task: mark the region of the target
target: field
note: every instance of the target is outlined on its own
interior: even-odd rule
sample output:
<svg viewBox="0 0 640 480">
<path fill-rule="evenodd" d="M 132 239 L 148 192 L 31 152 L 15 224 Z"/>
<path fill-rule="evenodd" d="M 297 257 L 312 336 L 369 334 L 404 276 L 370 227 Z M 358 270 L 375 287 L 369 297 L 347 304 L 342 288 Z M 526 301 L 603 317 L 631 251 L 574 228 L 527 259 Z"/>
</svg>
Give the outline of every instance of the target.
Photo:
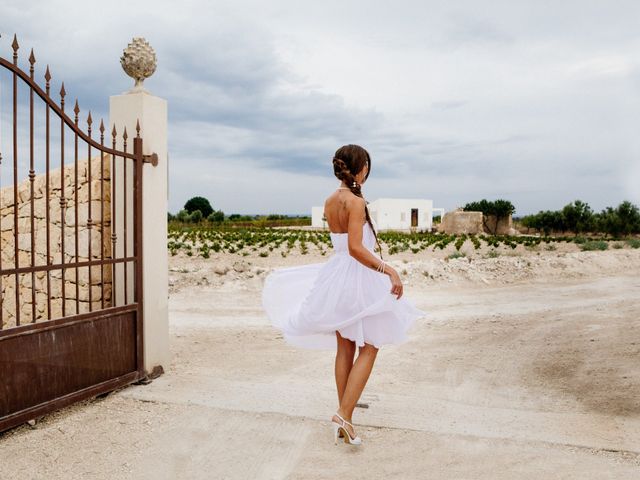
<svg viewBox="0 0 640 480">
<path fill-rule="evenodd" d="M 382 347 L 353 421 L 364 443 L 360 450 L 332 443 L 329 420 L 336 406 L 332 352 L 301 350 L 285 344 L 279 332 L 270 326 L 260 306 L 263 278 L 275 267 L 326 261 L 332 250 L 324 233 L 301 230 L 268 230 L 174 234 L 170 237 L 170 326 L 172 361 L 166 373 L 148 385 L 133 386 L 48 416 L 33 427 L 23 426 L 0 437 L 1 472 L 9 478 L 220 479 L 430 478 L 435 479 L 636 479 L 640 470 L 640 379 L 637 369 L 640 356 L 640 250 L 632 239 L 590 244 L 601 240 L 518 242 L 477 238 L 479 246 L 470 238 L 427 235 L 381 237 L 384 257 L 400 272 L 405 284 L 405 294 L 429 314 L 415 325 L 406 344 Z"/>
<path fill-rule="evenodd" d="M 332 248 L 328 230 L 320 230 L 281 228 L 250 228 L 228 229 L 203 228 L 195 226 L 170 229 L 168 246 L 171 256 L 182 252 L 189 257 L 194 255 L 209 258 L 212 253 L 223 253 L 236 254 L 244 257 L 257 254 L 262 257 L 266 257 L 274 253 L 286 257 L 295 249 L 305 256 L 311 248 L 323 256 Z M 530 235 L 508 236 L 454 234 L 419 232 L 414 233 L 392 232 L 382 232 L 377 234 L 380 244 L 384 243 L 388 255 L 406 252 L 417 254 L 423 251 L 445 250 L 451 244 L 458 253 L 467 245 L 477 251 L 485 247 L 497 247 L 504 246 L 516 249 L 520 246 L 534 250 L 542 244 L 552 251 L 560 243 L 573 243 L 580 246 L 580 250 L 606 250 L 610 245 L 614 248 L 640 248 L 640 239 L 630 237 L 614 241 L 606 241 L 599 237 L 571 236 L 536 236 Z"/>
</svg>

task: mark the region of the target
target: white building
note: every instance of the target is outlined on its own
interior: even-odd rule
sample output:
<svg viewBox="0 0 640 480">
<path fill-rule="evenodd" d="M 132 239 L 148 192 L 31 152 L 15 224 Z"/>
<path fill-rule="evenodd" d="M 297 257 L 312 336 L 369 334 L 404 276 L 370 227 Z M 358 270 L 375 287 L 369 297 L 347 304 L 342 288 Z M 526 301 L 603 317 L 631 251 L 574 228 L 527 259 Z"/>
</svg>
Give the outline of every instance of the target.
<svg viewBox="0 0 640 480">
<path fill-rule="evenodd" d="M 410 231 L 415 230 L 431 231 L 432 227 L 432 221 L 434 210 L 438 211 L 438 213 L 443 214 L 445 210 L 440 208 L 434 209 L 432 200 L 426 199 L 409 199 L 381 198 L 370 202 L 368 205 L 369 213 L 377 225 L 379 231 L 388 230 Z M 312 226 L 318 228 L 328 228 L 327 222 L 323 220 L 323 206 L 314 206 L 312 209 Z"/>
<path fill-rule="evenodd" d="M 324 218 L 323 212 L 324 208 L 323 206 L 312 206 L 312 227 L 321 228 L 327 228 L 327 224 Z"/>
</svg>

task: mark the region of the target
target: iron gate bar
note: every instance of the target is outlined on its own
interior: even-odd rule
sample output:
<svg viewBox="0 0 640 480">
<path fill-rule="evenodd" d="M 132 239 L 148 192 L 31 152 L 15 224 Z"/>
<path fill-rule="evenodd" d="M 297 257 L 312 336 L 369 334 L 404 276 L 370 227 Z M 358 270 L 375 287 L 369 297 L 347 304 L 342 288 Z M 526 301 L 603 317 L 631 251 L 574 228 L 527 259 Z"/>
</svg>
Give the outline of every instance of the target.
<svg viewBox="0 0 640 480">
<path fill-rule="evenodd" d="M 117 223 L 116 216 L 116 206 L 117 198 L 116 191 L 114 188 L 110 197 L 111 213 L 111 232 L 112 256 L 115 256 L 117 251 L 116 248 L 117 235 L 116 228 Z M 112 286 L 112 302 L 115 306 L 117 299 L 116 270 L 116 264 L 112 264 L 111 284 Z M 110 172 L 111 185 L 112 185 L 117 177 L 116 172 L 116 160 L 117 156 L 113 155 L 112 158 L 112 166 Z M 116 136 L 117 134 L 115 124 L 112 129 L 112 147 L 115 151 L 116 145 Z"/>
<path fill-rule="evenodd" d="M 0 341 L 11 338 L 25 335 L 37 330 L 45 331 L 57 328 L 61 326 L 67 326 L 92 320 L 97 319 L 107 318 L 113 315 L 136 311 L 138 307 L 138 303 L 133 303 L 114 307 L 108 307 L 98 313 L 94 312 L 87 312 L 77 315 L 53 319 L 45 322 L 41 322 L 34 324 L 26 324 L 10 329 L 6 329 L 0 332 Z"/>
<path fill-rule="evenodd" d="M 103 262 L 106 264 L 126 262 L 135 262 L 136 258 L 134 255 L 129 257 L 125 257 L 106 259 L 104 261 L 98 260 L 91 260 L 75 262 L 71 262 L 64 264 L 67 268 L 74 268 L 76 265 L 80 267 L 93 265 L 94 266 L 99 265 Z M 52 264 L 48 265 L 41 265 L 30 267 L 21 267 L 17 269 L 8 269 L 0 270 L 0 275 L 10 275 L 14 273 L 28 273 L 32 270 L 37 271 L 41 271 L 60 270 L 62 264 Z"/>
<path fill-rule="evenodd" d="M 46 102 L 50 102 L 50 106 L 56 113 L 72 130 L 75 130 L 75 126 L 73 122 L 59 106 L 54 102 L 50 98 L 38 85 L 35 81 L 32 82 L 28 75 L 27 75 L 16 65 L 14 65 L 0 56 L 0 65 L 1 65 L 10 70 L 27 83 L 33 87 L 34 92 Z M 80 138 L 94 147 L 102 150 L 106 153 L 113 155 L 123 156 L 130 159 L 135 160 L 136 159 L 133 153 L 126 153 L 106 146 L 102 146 L 92 139 L 87 136 L 82 130 L 78 130 L 77 132 Z"/>
<path fill-rule="evenodd" d="M 30 237 L 31 243 L 31 266 L 35 265 L 35 243 L 34 220 L 34 182 L 35 178 L 34 159 L 34 152 L 33 131 L 34 127 L 33 108 L 33 89 L 30 88 L 29 96 L 30 104 L 30 127 L 29 131 L 30 153 L 30 168 L 29 172 L 30 188 L 30 223 L 31 233 Z M 32 323 L 36 323 L 36 305 L 35 272 L 31 271 L 31 278 L 32 310 Z M 34 69 L 35 57 L 32 49 L 29 57 L 30 69 L 30 79 L 34 79 Z"/>
<path fill-rule="evenodd" d="M 46 102 L 46 157 L 46 212 L 46 241 L 47 263 L 48 265 L 51 257 L 50 246 L 50 161 L 50 148 L 49 144 L 50 132 L 50 107 L 49 102 Z M 46 270 L 47 284 L 47 318 L 51 319 L 51 281 L 50 270 Z M 48 66 L 47 66 L 45 74 L 46 88 L 46 96 L 49 97 L 50 91 L 50 81 L 51 77 Z"/>
<path fill-rule="evenodd" d="M 123 157 L 123 230 L 123 237 L 124 257 L 127 256 L 127 205 L 127 167 L 125 159 Z M 128 304 L 128 279 L 127 281 L 128 273 L 128 262 L 123 264 L 124 284 L 124 303 Z M 127 139 L 128 137 L 125 125 L 123 136 L 124 143 L 123 144 L 123 151 L 127 152 Z"/>
<path fill-rule="evenodd" d="M 4 299 L 0 303 L 0 331 L 2 331 L 4 323 L 3 314 L 3 305 Z M 1 186 L 2 174 L 1 176 L 2 168 L 2 151 L 0 151 L 0 184 Z M 0 274 L 0 295 L 2 291 L 3 280 L 2 282 L 2 277 Z M 0 251 L 0 271 L 2 268 L 2 256 Z M 2 82 L 0 80 L 0 95 L 1 93 Z M 2 207 L 1 200 L 1 195 L 0 198 L 0 211 Z M 0 233 L 2 229 L 1 226 L 1 215 L 0 218 Z M 0 122 L 1 120 L 1 114 L 0 116 Z M 1 100 L 1 94 L 0 99 Z"/>
<path fill-rule="evenodd" d="M 93 225 L 92 212 L 92 196 L 91 198 L 92 189 L 91 185 L 89 185 L 88 192 L 88 217 L 87 221 L 88 237 L 88 258 L 93 259 L 92 248 L 92 229 Z M 89 306 L 89 312 L 93 311 L 92 287 L 91 289 L 92 281 L 92 269 L 90 265 L 88 268 L 88 283 L 90 287 L 88 292 Z M 89 184 L 91 183 L 92 174 L 91 169 L 92 165 L 91 154 L 91 146 L 89 143 L 87 146 L 88 171 L 87 176 L 89 180 Z M 92 122 L 91 111 L 89 111 L 87 119 L 88 131 L 88 137 L 91 138 L 92 132 Z M 103 219 L 101 219 L 101 225 L 104 224 Z M 101 243 L 101 250 L 103 247 Z"/>
<path fill-rule="evenodd" d="M 77 262 L 79 258 L 78 218 L 78 139 L 77 130 L 74 133 L 74 217 L 75 261 Z M 76 263 L 75 270 L 75 279 L 76 313 L 80 313 L 79 288 L 79 269 Z M 78 126 L 78 115 L 80 110 L 78 104 L 77 97 L 76 99 L 74 109 L 74 123 L 77 128 Z M 91 159 L 89 157 L 86 162 L 91 163 Z M 91 289 L 91 285 L 89 282 L 89 292 Z M 91 180 L 89 176 L 89 184 Z"/>
<path fill-rule="evenodd" d="M 13 168 L 14 224 L 14 262 L 15 268 L 19 266 L 18 224 L 18 211 L 17 207 L 18 201 L 17 173 L 18 169 L 17 158 L 18 151 L 17 150 L 17 77 L 14 69 L 13 77 Z M 18 308 L 20 301 L 19 276 L 16 272 L 15 279 L 15 297 L 16 307 L 16 325 L 20 325 L 20 308 Z M 17 51 L 18 47 L 17 40 L 15 36 L 12 45 L 14 50 L 13 57 L 13 63 L 17 68 Z"/>
<path fill-rule="evenodd" d="M 60 207 L 61 239 L 61 280 L 62 314 L 63 318 L 66 314 L 65 273 L 65 235 L 64 231 L 65 223 L 65 216 L 66 200 L 64 190 L 64 183 L 65 179 L 64 168 L 64 122 L 61 117 L 60 126 L 61 158 L 60 167 Z M 65 92 L 64 82 L 62 82 L 60 93 L 61 100 L 60 105 L 61 111 L 64 112 L 66 90 Z"/>
<path fill-rule="evenodd" d="M 100 184 L 101 196 L 101 221 L 104 225 L 104 214 L 105 212 L 104 203 L 104 133 L 105 129 L 103 121 L 101 120 L 99 129 L 100 131 L 100 154 L 101 174 L 100 178 L 101 180 Z M 101 266 L 100 270 L 101 276 L 101 308 L 105 309 L 104 270 L 104 263 L 105 259 L 104 252 L 104 226 L 102 226 L 100 230 L 101 246 Z"/>
<path fill-rule="evenodd" d="M 0 432 L 4 431 L 31 420 L 89 398 L 112 391 L 123 386 L 136 382 L 139 379 L 138 372 L 133 372 L 60 397 L 50 402 L 43 403 L 25 410 L 0 418 Z"/>
<path fill-rule="evenodd" d="M 136 277 L 134 284 L 134 298 L 138 306 L 138 313 L 136 316 L 136 336 L 138 357 L 137 360 L 137 367 L 142 377 L 144 374 L 144 350 L 143 327 L 143 299 L 143 266 L 142 262 L 143 256 L 143 230 L 142 215 L 143 207 L 142 203 L 143 181 L 143 142 L 140 136 L 140 127 L 139 120 L 136 121 L 136 136 L 134 139 L 134 154 L 140 161 L 135 161 L 134 190 L 134 197 L 136 202 L 135 211 L 135 230 L 136 238 L 134 242 L 135 273 Z"/>
</svg>

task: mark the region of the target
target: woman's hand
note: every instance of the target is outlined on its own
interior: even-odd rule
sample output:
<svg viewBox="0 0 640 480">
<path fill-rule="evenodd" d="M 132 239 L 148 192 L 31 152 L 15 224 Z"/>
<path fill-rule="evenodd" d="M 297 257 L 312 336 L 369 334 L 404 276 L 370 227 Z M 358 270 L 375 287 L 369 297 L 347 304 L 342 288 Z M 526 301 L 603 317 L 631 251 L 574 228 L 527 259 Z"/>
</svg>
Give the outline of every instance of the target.
<svg viewBox="0 0 640 480">
<path fill-rule="evenodd" d="M 397 300 L 401 297 L 403 293 L 403 285 L 401 281 L 400 277 L 396 270 L 386 264 L 385 268 L 385 272 L 389 275 L 391 282 L 392 286 L 391 291 L 392 294 L 397 295 Z"/>
</svg>

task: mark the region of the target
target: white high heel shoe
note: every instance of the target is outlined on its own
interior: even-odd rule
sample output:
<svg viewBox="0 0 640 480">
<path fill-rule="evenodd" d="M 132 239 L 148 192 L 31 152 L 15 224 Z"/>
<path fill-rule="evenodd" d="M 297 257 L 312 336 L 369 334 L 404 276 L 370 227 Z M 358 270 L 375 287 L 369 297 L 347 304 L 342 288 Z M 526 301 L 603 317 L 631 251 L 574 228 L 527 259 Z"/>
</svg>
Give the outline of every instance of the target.
<svg viewBox="0 0 640 480">
<path fill-rule="evenodd" d="M 332 422 L 334 433 L 334 444 L 338 444 L 338 434 L 339 430 L 342 430 L 344 437 L 344 442 L 354 445 L 360 445 L 362 442 L 361 437 L 357 436 L 353 439 L 345 426 L 346 423 L 352 427 L 354 426 L 343 418 L 336 412 L 336 416 L 340 419 L 342 423 L 340 424 L 332 420 Z"/>
</svg>

